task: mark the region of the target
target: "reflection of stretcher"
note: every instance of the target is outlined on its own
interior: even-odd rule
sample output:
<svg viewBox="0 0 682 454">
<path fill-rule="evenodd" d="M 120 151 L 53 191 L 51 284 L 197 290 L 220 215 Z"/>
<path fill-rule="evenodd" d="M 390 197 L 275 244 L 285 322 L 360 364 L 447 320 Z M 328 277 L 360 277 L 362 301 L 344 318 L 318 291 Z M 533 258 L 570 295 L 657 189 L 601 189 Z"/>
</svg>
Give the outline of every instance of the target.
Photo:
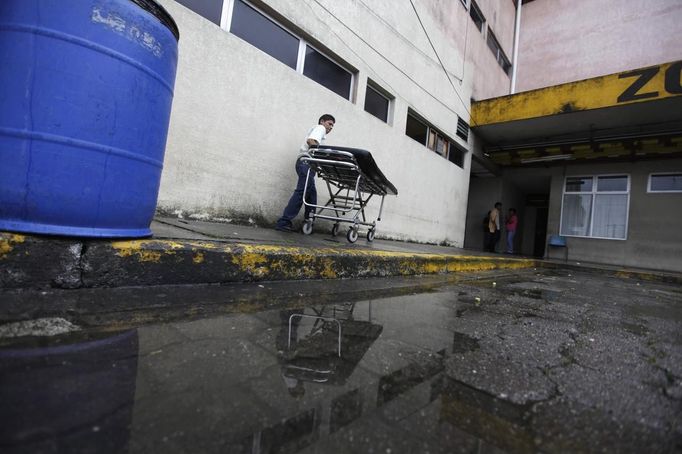
<svg viewBox="0 0 682 454">
<path fill-rule="evenodd" d="M 331 307 L 331 313 L 325 313 L 330 307 L 317 309 L 312 308 L 314 315 L 299 313 L 291 314 L 288 320 L 288 332 L 287 350 L 283 367 L 283 373 L 285 377 L 306 382 L 341 384 L 348 378 L 371 345 L 381 334 L 383 326 L 371 322 L 371 301 L 369 311 L 369 320 L 358 320 L 353 317 L 354 304 L 338 305 Z M 302 319 L 315 320 L 308 334 L 299 337 L 298 329 L 294 329 Z"/>
<path fill-rule="evenodd" d="M 351 223 L 346 238 L 353 244 L 358 238 L 360 225 L 368 226 L 367 241 L 373 241 L 376 230 L 376 222 L 380 221 L 385 195 L 397 195 L 397 190 L 387 179 L 379 169 L 370 152 L 366 150 L 335 146 L 323 146 L 318 148 L 310 148 L 309 157 L 300 158 L 326 182 L 330 197 L 329 201 L 324 205 L 309 204 L 306 200 L 306 192 L 310 170 L 306 178 L 306 187 L 303 198 L 305 205 L 315 208 L 310 218 L 305 220 L 303 227 L 303 234 L 312 234 L 314 220 L 318 218 L 335 221 L 332 230 L 332 235 L 337 236 L 341 222 Z M 381 196 L 381 204 L 376 221 L 367 222 L 364 210 L 368 202 L 375 195 Z"/>
</svg>

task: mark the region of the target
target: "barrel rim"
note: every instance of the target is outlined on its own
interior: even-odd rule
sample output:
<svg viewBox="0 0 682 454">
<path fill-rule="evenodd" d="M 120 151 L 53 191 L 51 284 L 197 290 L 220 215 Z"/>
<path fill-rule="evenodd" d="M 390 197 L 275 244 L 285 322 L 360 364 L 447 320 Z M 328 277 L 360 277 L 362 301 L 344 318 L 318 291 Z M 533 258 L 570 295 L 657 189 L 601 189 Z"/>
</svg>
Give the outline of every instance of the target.
<svg viewBox="0 0 682 454">
<path fill-rule="evenodd" d="M 154 0 L 129 0 L 133 3 L 155 16 L 163 25 L 167 27 L 179 42 L 179 30 L 174 20 L 167 10 Z"/>
</svg>

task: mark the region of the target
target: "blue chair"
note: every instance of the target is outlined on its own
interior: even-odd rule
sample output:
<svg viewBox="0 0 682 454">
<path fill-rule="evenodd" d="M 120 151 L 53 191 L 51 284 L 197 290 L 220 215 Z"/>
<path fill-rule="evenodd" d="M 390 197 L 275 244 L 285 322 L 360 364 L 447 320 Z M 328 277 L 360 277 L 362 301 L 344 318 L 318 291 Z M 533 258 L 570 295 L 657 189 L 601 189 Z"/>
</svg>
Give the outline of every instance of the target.
<svg viewBox="0 0 682 454">
<path fill-rule="evenodd" d="M 565 252 L 565 262 L 567 262 L 568 256 L 568 247 L 566 237 L 559 235 L 549 235 L 548 245 L 549 247 L 564 248 Z"/>
</svg>

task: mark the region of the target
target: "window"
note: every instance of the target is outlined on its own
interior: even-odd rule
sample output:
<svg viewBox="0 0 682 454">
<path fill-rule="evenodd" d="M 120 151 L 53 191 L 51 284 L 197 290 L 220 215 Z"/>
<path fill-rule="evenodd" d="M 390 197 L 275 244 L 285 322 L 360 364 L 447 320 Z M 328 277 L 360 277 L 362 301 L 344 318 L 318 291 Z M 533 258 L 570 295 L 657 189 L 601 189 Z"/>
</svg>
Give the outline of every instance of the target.
<svg viewBox="0 0 682 454">
<path fill-rule="evenodd" d="M 350 98 L 352 75 L 347 71 L 319 52 L 308 45 L 306 47 L 303 74 L 334 92 L 347 99 Z"/>
<path fill-rule="evenodd" d="M 376 89 L 372 82 L 368 80 L 368 82 L 365 99 L 365 103 L 364 107 L 365 111 L 371 114 L 385 122 L 388 123 L 388 119 L 390 102 L 390 98 L 385 95 L 377 88 Z"/>
<path fill-rule="evenodd" d="M 430 149 L 444 158 L 449 160 L 460 167 L 463 167 L 463 157 L 464 151 L 455 146 L 452 140 L 435 128 L 412 113 L 408 113 L 406 128 L 406 135 Z"/>
<path fill-rule="evenodd" d="M 223 4 L 223 0 L 175 0 L 181 4 L 214 23 L 220 25 Z"/>
<path fill-rule="evenodd" d="M 408 114 L 407 120 L 406 131 L 406 135 L 407 135 L 414 140 L 426 146 L 426 139 L 428 135 L 428 126 L 424 123 L 412 115 Z"/>
<path fill-rule="evenodd" d="M 242 0 L 234 0 L 230 29 L 230 32 L 300 73 L 348 100 L 351 97 L 353 74 L 309 44 Z"/>
<path fill-rule="evenodd" d="M 462 149 L 455 144 L 451 142 L 448 156 L 448 160 L 461 168 L 465 167 L 464 166 L 464 158 L 465 150 Z"/>
<path fill-rule="evenodd" d="M 477 5 L 474 0 L 472 0 L 470 7 L 470 16 L 479 31 L 483 32 L 483 27 L 485 23 L 485 19 L 480 9 Z"/>
<path fill-rule="evenodd" d="M 491 30 L 489 28 L 488 32 L 487 41 L 488 46 L 493 53 L 498 63 L 502 68 L 507 75 L 509 75 L 511 68 L 511 64 L 506 56 L 503 51 L 499 43 Z"/>
<path fill-rule="evenodd" d="M 625 239 L 626 235 L 629 200 L 629 176 L 625 175 L 609 176 L 566 177 L 562 204 L 561 225 L 561 235 L 610 239 Z"/>
<path fill-rule="evenodd" d="M 296 70 L 299 48 L 299 40 L 281 27 L 240 0 L 236 0 L 234 4 L 230 31 L 237 36 L 290 67 Z"/>
<path fill-rule="evenodd" d="M 651 174 L 649 177 L 648 192 L 682 192 L 682 173 L 668 173 L 664 174 Z"/>
</svg>

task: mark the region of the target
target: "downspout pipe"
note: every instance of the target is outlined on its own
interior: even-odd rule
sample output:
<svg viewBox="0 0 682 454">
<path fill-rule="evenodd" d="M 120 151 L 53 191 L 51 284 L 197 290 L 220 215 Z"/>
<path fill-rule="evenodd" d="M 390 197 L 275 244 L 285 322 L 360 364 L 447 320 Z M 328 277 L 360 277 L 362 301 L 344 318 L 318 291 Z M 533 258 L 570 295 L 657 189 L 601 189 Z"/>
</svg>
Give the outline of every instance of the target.
<svg viewBox="0 0 682 454">
<path fill-rule="evenodd" d="M 514 41 L 513 46 L 512 69 L 512 73 L 510 87 L 510 94 L 514 94 L 516 91 L 516 84 L 518 61 L 518 52 L 521 22 L 521 11 L 523 0 L 516 0 L 516 7 L 515 28 Z"/>
</svg>

